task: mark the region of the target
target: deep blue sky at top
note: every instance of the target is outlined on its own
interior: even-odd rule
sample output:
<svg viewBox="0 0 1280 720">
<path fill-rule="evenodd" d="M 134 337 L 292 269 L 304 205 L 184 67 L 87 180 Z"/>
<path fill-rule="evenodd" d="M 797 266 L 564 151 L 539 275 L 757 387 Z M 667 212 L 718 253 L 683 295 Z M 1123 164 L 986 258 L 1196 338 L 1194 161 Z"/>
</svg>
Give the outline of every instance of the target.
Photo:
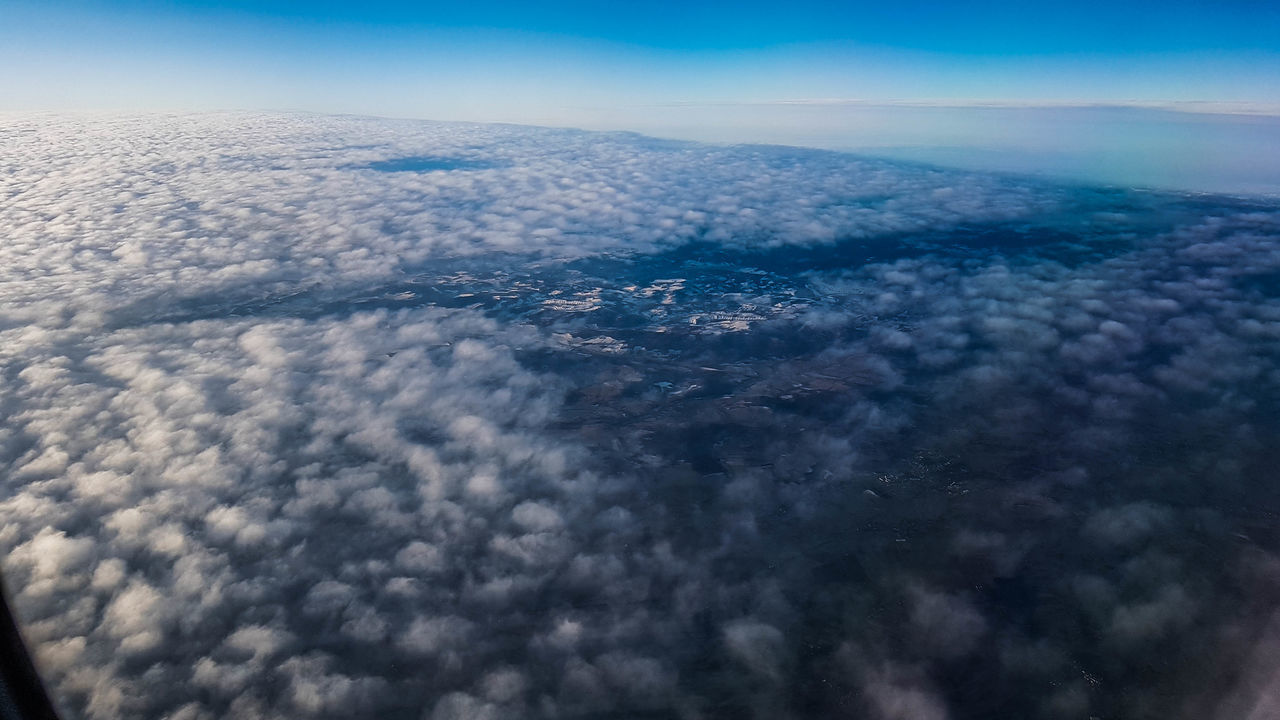
<svg viewBox="0 0 1280 720">
<path fill-rule="evenodd" d="M 679 103 L 745 104 L 795 100 L 1081 102 L 1221 101 L 1280 104 L 1280 3 L 1263 0 L 1082 0 L 1044 4 L 1027 0 L 828 2 L 801 0 L 721 2 L 617 2 L 496 0 L 465 2 L 184 0 L 0 0 L 0 108 L 288 108 L 450 118 L 572 122 L 577 112 Z"/>
<path fill-rule="evenodd" d="M 370 26 L 440 28 L 491 28 L 587 38 L 675 50 L 735 50 L 797 43 L 847 41 L 882 46 L 974 55 L 1031 54 L 1093 52 L 1127 54 L 1134 52 L 1280 50 L 1280 4 L 1263 0 L 1164 0 L 1043 2 L 1008 0 L 949 2 L 942 0 L 852 1 L 794 0 L 722 2 L 669 1 L 635 2 L 490 0 L 486 2 L 453 3 L 374 0 L 365 2 L 254 0 L 167 2 L 136 1 L 122 5 L 180 12 L 240 14 L 307 22 L 364 24 Z"/>
</svg>

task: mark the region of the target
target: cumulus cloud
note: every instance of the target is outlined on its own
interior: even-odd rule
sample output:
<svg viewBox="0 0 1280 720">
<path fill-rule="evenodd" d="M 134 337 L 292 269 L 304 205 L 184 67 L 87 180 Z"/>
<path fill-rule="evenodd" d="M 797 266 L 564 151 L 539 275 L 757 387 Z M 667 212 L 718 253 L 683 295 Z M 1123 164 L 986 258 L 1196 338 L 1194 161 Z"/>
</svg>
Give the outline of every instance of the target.
<svg viewBox="0 0 1280 720">
<path fill-rule="evenodd" d="M 1 565 L 39 663 L 69 718 L 231 718 L 388 716 L 417 718 L 704 717 L 1209 717 L 1266 707 L 1276 672 L 1272 617 L 1280 600 L 1271 489 L 1280 384 L 1280 212 L 1264 203 L 1071 188 L 783 148 L 705 146 L 557 130 L 277 115 L 6 118 L 0 261 Z"/>
</svg>

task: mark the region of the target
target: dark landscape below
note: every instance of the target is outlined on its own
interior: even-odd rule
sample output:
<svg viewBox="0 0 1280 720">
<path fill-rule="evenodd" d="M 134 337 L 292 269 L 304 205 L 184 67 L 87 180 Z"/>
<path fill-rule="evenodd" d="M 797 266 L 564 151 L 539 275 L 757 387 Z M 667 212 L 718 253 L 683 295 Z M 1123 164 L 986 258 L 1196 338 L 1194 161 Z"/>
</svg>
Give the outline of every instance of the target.
<svg viewBox="0 0 1280 720">
<path fill-rule="evenodd" d="M 1263 720 L 1280 714 L 1280 209 L 1275 201 L 1075 186 L 780 147 L 722 147 L 565 130 L 289 115 L 6 118 L 0 126 L 0 464 L 0 565 L 38 663 L 67 718 L 863 718 L 887 720 L 1054 718 Z"/>
</svg>

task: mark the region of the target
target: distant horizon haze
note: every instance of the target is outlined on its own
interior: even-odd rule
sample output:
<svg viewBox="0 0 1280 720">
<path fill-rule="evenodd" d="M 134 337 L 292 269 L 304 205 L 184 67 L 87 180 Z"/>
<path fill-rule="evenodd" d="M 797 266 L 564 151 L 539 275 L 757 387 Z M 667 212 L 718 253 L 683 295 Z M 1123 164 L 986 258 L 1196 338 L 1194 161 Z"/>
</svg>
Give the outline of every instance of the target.
<svg viewBox="0 0 1280 720">
<path fill-rule="evenodd" d="M 0 111 L 291 111 L 633 131 L 661 137 L 724 143 L 773 143 L 878 154 L 946 165 L 1129 186 L 1254 195 L 1280 194 L 1280 102 L 1280 4 L 1250 1 L 1214 2 L 1085 1 L 1067 6 L 997 0 L 979 5 L 956 3 L 787 2 L 597 4 L 568 0 L 533 5 L 499 0 L 464 5 L 392 1 L 295 3 L 282 0 L 68 0 L 56 2 L 9 0 L 0 5 Z"/>
</svg>

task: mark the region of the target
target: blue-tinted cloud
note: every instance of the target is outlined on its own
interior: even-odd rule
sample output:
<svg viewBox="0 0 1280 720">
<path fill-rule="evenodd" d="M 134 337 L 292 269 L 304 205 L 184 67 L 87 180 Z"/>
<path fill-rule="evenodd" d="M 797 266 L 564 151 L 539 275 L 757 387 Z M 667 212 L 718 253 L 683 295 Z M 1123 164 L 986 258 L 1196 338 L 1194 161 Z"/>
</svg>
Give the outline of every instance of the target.
<svg viewBox="0 0 1280 720">
<path fill-rule="evenodd" d="M 568 131 L 284 115 L 8 118 L 0 275 L 0 369 L 3 568 L 39 663 L 70 717 L 577 717 L 597 715 L 944 718 L 1013 709 L 1020 716 L 1207 716 L 1259 712 L 1274 674 L 1276 543 L 1268 508 L 1278 394 L 1277 208 L 1261 202 L 1077 188 L 781 148 L 728 148 Z M 434 158 L 415 172 L 377 164 Z"/>
</svg>

